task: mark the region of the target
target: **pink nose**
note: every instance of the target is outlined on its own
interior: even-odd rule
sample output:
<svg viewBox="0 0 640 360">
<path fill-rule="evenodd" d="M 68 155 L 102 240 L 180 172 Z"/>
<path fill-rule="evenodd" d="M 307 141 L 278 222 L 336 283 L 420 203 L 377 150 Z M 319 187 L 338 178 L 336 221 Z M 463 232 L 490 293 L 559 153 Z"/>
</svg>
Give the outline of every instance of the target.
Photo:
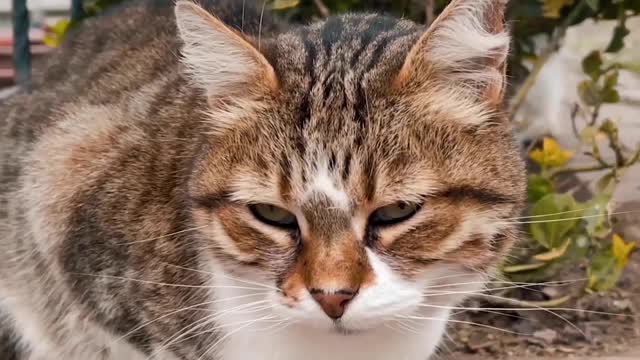
<svg viewBox="0 0 640 360">
<path fill-rule="evenodd" d="M 343 316 L 347 304 L 357 295 L 357 291 L 346 289 L 335 291 L 337 292 L 327 293 L 318 289 L 311 289 L 310 291 L 311 295 L 329 317 L 335 320 Z"/>
</svg>

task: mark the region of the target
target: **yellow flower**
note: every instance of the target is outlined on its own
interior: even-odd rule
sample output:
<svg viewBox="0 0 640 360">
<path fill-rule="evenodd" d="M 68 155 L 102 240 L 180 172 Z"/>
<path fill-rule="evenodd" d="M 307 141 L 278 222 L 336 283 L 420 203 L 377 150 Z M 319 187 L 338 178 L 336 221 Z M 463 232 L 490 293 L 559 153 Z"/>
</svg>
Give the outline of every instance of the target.
<svg viewBox="0 0 640 360">
<path fill-rule="evenodd" d="M 543 167 L 560 167 L 566 164 L 572 157 L 574 153 L 571 151 L 567 151 L 561 148 L 559 144 L 553 139 L 545 137 L 543 141 L 543 148 L 534 150 L 529 153 L 529 158 L 536 162 L 538 164 Z"/>
<path fill-rule="evenodd" d="M 560 11 L 565 7 L 573 4 L 575 0 L 540 0 L 543 4 L 543 15 L 548 18 L 557 19 L 561 17 Z"/>
<path fill-rule="evenodd" d="M 612 241 L 612 247 L 613 255 L 616 261 L 617 266 L 620 268 L 624 268 L 624 267 L 628 261 L 629 257 L 635 246 L 634 242 L 625 243 L 624 239 L 623 239 L 618 235 L 614 233 Z"/>
</svg>

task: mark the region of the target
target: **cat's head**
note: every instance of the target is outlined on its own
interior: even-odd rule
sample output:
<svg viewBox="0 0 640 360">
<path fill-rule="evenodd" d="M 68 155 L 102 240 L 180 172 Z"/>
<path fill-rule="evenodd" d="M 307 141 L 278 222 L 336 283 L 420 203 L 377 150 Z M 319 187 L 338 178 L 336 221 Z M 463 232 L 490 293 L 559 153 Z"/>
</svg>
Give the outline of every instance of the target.
<svg viewBox="0 0 640 360">
<path fill-rule="evenodd" d="M 250 38 L 228 27 L 192 3 L 179 1 L 176 8 L 177 22 L 184 45 L 182 53 L 185 70 L 207 98 L 208 135 L 193 166 L 188 195 L 193 202 L 191 216 L 203 246 L 202 261 L 220 276 L 219 283 L 266 285 L 268 304 L 277 312 L 304 323 L 350 330 L 366 329 L 398 315 L 410 315 L 426 305 L 452 305 L 470 291 L 478 290 L 516 237 L 517 230 L 507 219 L 518 215 L 523 201 L 524 169 L 502 110 L 509 37 L 503 23 L 505 0 L 453 1 L 428 30 L 411 22 L 372 15 L 345 15 L 272 37 Z"/>
</svg>

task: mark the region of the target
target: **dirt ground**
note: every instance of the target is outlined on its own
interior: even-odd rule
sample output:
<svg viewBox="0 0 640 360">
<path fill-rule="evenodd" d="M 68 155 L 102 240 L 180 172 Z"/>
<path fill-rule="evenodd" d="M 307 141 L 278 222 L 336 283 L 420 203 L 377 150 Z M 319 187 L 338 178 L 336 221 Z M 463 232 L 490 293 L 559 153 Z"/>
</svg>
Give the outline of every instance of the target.
<svg viewBox="0 0 640 360">
<path fill-rule="evenodd" d="M 614 360 L 633 359 L 640 360 L 640 312 L 640 253 L 636 252 L 632 257 L 617 289 L 605 295 L 590 294 L 575 301 L 565 303 L 559 306 L 572 310 L 544 311 L 524 311 L 511 309 L 507 306 L 495 311 L 469 311 L 457 315 L 455 320 L 479 324 L 475 325 L 458 323 L 452 326 L 449 336 L 442 349 L 440 359 L 445 360 L 516 359 L 522 360 L 547 359 Z M 538 286 L 526 289 L 520 289 L 510 295 L 543 300 L 549 296 L 575 291 L 577 287 L 584 286 L 584 282 L 576 282 L 564 287 L 554 286 L 550 287 Z M 466 305 L 475 308 L 482 306 L 494 309 L 502 307 L 482 300 L 472 300 Z M 567 272 L 566 277 L 570 278 L 584 272 L 579 267 Z"/>
</svg>

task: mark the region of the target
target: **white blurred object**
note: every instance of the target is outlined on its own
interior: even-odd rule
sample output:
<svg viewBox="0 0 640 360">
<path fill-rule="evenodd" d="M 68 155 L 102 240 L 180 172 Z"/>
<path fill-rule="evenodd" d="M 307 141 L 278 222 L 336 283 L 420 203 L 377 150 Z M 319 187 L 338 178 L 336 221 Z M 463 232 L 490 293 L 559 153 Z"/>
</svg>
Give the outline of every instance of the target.
<svg viewBox="0 0 640 360">
<path fill-rule="evenodd" d="M 516 117 L 516 121 L 526 123 L 527 127 L 519 134 L 523 138 L 530 139 L 549 134 L 555 137 L 566 146 L 575 146 L 578 141 L 572 133 L 571 114 L 574 104 L 578 101 L 577 88 L 578 83 L 587 78 L 582 71 L 581 63 L 583 58 L 593 50 L 606 48 L 612 36 L 616 21 L 600 21 L 596 23 L 589 20 L 569 29 L 562 48 L 551 57 L 540 73 L 525 102 Z M 620 104 L 604 104 L 601 110 L 601 118 L 610 118 L 620 125 L 621 141 L 632 148 L 640 139 L 640 75 L 621 70 L 618 87 L 622 100 Z M 625 48 L 617 54 L 605 54 L 605 61 L 640 62 L 640 17 L 628 18 L 627 27 L 632 31 L 625 39 Z M 579 129 L 583 123 L 578 118 Z"/>
<path fill-rule="evenodd" d="M 30 10 L 60 11 L 64 11 L 69 9 L 71 5 L 70 0 L 27 0 L 27 5 Z M 2 0 L 0 3 L 0 12 L 7 12 L 7 13 L 11 11 L 11 0 Z"/>
<path fill-rule="evenodd" d="M 0 89 L 0 100 L 7 98 L 12 95 L 18 91 L 18 87 L 14 86 L 15 87 L 1 88 Z"/>
<path fill-rule="evenodd" d="M 552 56 L 542 70 L 522 107 L 516 117 L 516 121 L 525 122 L 529 125 L 518 134 L 522 140 L 539 138 L 544 135 L 552 135 L 566 148 L 577 149 L 580 143 L 572 131 L 571 114 L 574 104 L 578 101 L 577 84 L 588 77 L 582 71 L 581 60 L 590 52 L 597 49 L 605 50 L 611 39 L 616 21 L 588 21 L 569 29 L 561 50 Z M 640 141 L 640 75 L 627 71 L 621 71 L 618 88 L 622 101 L 617 104 L 603 104 L 600 113 L 600 119 L 608 118 L 617 123 L 622 144 L 629 150 L 636 149 Z M 625 39 L 625 48 L 616 54 L 605 54 L 605 63 L 616 61 L 627 63 L 640 63 L 640 17 L 628 18 L 627 27 L 632 31 Z M 616 189 L 614 199 L 621 204 L 640 200 L 640 164 L 636 164 L 623 176 L 622 181 Z M 607 172 L 600 171 L 575 174 L 594 191 L 594 183 Z M 593 165 L 594 160 L 578 151 L 570 166 Z M 613 163 L 614 156 L 605 140 L 600 147 L 602 157 Z M 578 116 L 578 129 L 584 128 L 584 119 Z"/>
</svg>

